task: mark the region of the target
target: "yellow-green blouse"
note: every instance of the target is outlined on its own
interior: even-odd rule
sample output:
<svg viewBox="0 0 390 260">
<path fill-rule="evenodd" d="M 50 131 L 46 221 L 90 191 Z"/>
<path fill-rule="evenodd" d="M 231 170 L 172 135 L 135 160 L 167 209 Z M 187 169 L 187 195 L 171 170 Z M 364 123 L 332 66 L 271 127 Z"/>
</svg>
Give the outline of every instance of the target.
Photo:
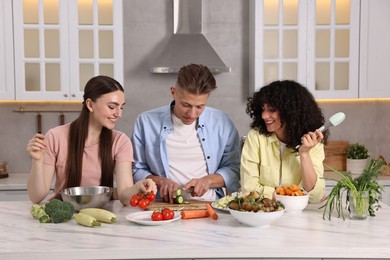
<svg viewBox="0 0 390 260">
<path fill-rule="evenodd" d="M 280 168 L 282 175 L 281 182 L 281 186 L 296 184 L 302 189 L 302 179 L 300 161 L 300 156 L 290 148 L 286 148 L 281 156 L 280 142 L 274 133 L 268 137 L 259 133 L 257 130 L 251 129 L 248 133 L 245 143 L 242 150 L 240 173 L 241 190 L 244 192 L 256 191 L 268 198 L 272 198 L 275 188 L 279 186 Z M 313 190 L 309 191 L 310 199 L 310 203 L 316 203 L 320 201 L 324 195 L 325 187 L 325 182 L 322 178 L 324 173 L 323 161 L 325 157 L 323 144 L 319 143 L 309 151 L 317 177 L 317 181 Z"/>
</svg>

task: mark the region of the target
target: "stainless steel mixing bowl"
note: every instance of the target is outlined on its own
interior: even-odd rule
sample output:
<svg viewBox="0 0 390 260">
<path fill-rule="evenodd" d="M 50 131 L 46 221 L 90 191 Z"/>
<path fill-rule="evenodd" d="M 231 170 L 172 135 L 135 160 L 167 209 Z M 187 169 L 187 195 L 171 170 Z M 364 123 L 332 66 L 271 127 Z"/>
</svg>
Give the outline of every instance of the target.
<svg viewBox="0 0 390 260">
<path fill-rule="evenodd" d="M 110 200 L 113 192 L 113 188 L 109 187 L 101 186 L 82 186 L 78 187 L 67 188 L 62 191 L 61 194 L 63 201 L 70 202 L 74 207 L 76 211 L 78 211 L 83 208 L 103 208 Z"/>
</svg>

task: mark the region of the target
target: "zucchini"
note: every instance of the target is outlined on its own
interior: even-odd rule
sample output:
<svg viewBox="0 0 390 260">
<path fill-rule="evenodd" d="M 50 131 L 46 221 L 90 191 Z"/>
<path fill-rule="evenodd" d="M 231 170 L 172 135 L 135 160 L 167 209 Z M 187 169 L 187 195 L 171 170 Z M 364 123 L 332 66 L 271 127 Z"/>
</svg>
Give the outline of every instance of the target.
<svg viewBox="0 0 390 260">
<path fill-rule="evenodd" d="M 178 197 L 177 195 L 174 199 L 174 204 L 180 204 L 184 203 L 184 199 L 180 194 Z"/>
<path fill-rule="evenodd" d="M 78 212 L 74 217 L 75 221 L 79 224 L 88 227 L 100 226 L 102 224 L 95 219 L 95 218 L 90 215 L 83 213 Z"/>
<path fill-rule="evenodd" d="M 81 209 L 79 212 L 87 214 L 95 218 L 97 221 L 107 223 L 111 223 L 109 224 L 116 222 L 117 219 L 115 214 L 107 210 L 98 208 L 83 208 L 85 209 Z"/>
</svg>

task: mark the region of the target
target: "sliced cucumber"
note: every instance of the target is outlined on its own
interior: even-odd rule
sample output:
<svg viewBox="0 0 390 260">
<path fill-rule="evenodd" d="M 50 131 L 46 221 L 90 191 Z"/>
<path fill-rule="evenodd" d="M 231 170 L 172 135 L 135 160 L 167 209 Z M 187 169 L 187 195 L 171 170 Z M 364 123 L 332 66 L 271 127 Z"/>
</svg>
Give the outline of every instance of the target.
<svg viewBox="0 0 390 260">
<path fill-rule="evenodd" d="M 181 188 L 178 188 L 176 191 L 176 196 L 181 196 L 182 195 L 182 191 Z"/>
<path fill-rule="evenodd" d="M 178 197 L 177 195 L 175 199 L 174 200 L 175 205 L 176 204 L 180 204 L 184 203 L 184 198 L 180 195 Z"/>
</svg>

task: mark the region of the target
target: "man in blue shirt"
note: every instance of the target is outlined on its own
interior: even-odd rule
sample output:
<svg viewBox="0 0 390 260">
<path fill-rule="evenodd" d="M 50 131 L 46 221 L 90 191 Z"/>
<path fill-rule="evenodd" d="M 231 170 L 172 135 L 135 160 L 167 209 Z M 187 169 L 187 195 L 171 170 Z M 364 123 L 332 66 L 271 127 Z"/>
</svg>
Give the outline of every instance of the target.
<svg viewBox="0 0 390 260">
<path fill-rule="evenodd" d="M 132 141 L 134 149 L 134 156 L 133 173 L 134 181 L 150 178 L 157 184 L 160 197 L 165 201 L 172 203 L 176 195 L 176 189 L 181 188 L 184 192 L 184 199 L 195 199 L 212 201 L 225 196 L 222 188 L 226 188 L 226 192 L 236 192 L 239 188 L 240 146 L 238 131 L 227 114 L 223 112 L 206 106 L 209 95 L 216 87 L 216 82 L 212 74 L 206 66 L 193 64 L 180 68 L 176 84 L 170 89 L 173 100 L 170 105 L 151 110 L 140 114 L 137 118 L 132 135 Z"/>
</svg>

